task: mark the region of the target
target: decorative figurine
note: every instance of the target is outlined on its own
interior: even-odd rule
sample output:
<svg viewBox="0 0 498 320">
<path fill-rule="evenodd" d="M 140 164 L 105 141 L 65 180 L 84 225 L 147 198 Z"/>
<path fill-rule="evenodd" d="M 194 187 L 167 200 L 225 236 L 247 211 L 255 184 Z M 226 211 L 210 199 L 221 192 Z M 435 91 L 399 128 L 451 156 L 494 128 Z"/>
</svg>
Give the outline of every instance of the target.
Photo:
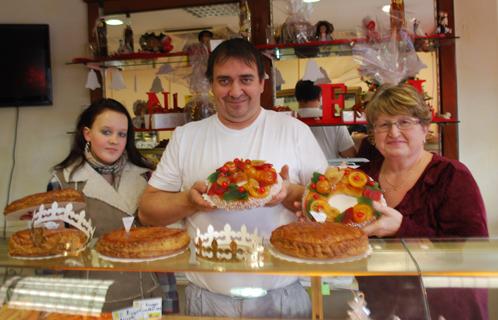
<svg viewBox="0 0 498 320">
<path fill-rule="evenodd" d="M 126 15 L 126 25 L 123 33 L 124 43 L 124 47 L 127 51 L 127 53 L 131 53 L 134 52 L 134 46 L 133 31 L 131 27 L 130 16 L 129 12 Z"/>
<path fill-rule="evenodd" d="M 449 23 L 448 18 L 448 13 L 443 11 L 439 11 L 437 20 L 437 24 L 436 33 L 441 34 L 448 34 L 452 33 L 452 29 L 448 27 Z"/>
<path fill-rule="evenodd" d="M 171 45 L 171 41 L 172 41 L 170 37 L 162 33 L 158 35 L 154 33 L 144 33 L 140 38 L 139 42 L 142 50 L 148 52 L 159 52 L 166 53 L 172 50 L 173 46 Z"/>
<path fill-rule="evenodd" d="M 315 39 L 319 41 L 328 41 L 333 40 L 332 34 L 334 30 L 334 26 L 330 22 L 323 20 L 320 21 L 319 20 L 315 26 Z"/>
<path fill-rule="evenodd" d="M 368 42 L 372 43 L 373 42 L 380 42 L 381 39 L 380 34 L 376 29 L 376 23 L 369 15 L 362 20 L 366 38 Z"/>
</svg>

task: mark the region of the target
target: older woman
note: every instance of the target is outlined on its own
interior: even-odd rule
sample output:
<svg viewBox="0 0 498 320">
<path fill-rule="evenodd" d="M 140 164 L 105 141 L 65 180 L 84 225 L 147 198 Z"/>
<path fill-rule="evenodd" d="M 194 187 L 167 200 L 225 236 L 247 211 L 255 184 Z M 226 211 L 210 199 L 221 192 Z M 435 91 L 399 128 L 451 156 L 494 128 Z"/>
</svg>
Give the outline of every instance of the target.
<svg viewBox="0 0 498 320">
<path fill-rule="evenodd" d="M 383 157 L 373 161 L 363 168 L 369 175 L 380 183 L 388 206 L 378 208 L 382 213 L 381 219 L 363 229 L 370 235 L 397 237 L 477 237 L 488 236 L 484 204 L 477 184 L 466 166 L 455 160 L 451 160 L 424 150 L 425 139 L 431 119 L 431 113 L 421 95 L 413 87 L 406 85 L 381 87 L 367 107 L 367 119 L 373 134 L 375 146 Z"/>
<path fill-rule="evenodd" d="M 424 150 L 425 139 L 431 119 L 431 113 L 422 96 L 412 87 L 407 85 L 381 86 L 367 107 L 367 119 L 373 135 L 375 146 L 382 156 L 373 160 L 363 168 L 371 177 L 380 182 L 388 206 L 376 205 L 376 209 L 382 213 L 380 219 L 365 227 L 364 231 L 370 236 L 387 237 L 425 237 L 429 238 L 442 237 L 488 237 L 485 208 L 478 186 L 466 166 L 455 160 L 451 160 Z M 360 289 L 365 292 L 373 319 L 385 319 L 395 314 L 404 319 L 423 319 L 423 305 L 416 306 L 422 299 L 423 295 L 418 278 L 400 277 L 392 278 L 369 277 L 359 279 Z M 427 289 L 430 313 L 433 319 L 438 319 L 440 315 L 447 319 L 487 319 L 487 291 L 483 289 Z"/>
</svg>

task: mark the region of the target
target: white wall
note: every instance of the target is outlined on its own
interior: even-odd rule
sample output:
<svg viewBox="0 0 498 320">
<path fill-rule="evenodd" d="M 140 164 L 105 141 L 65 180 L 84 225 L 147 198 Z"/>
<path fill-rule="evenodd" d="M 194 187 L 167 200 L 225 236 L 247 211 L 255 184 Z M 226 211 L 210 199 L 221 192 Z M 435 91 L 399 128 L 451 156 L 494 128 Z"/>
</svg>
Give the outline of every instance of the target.
<svg viewBox="0 0 498 320">
<path fill-rule="evenodd" d="M 32 193 L 44 191 L 48 180 L 51 167 L 66 156 L 69 150 L 70 137 L 66 132 L 72 130 L 75 124 L 76 118 L 82 109 L 82 105 L 89 103 L 88 90 L 84 88 L 86 77 L 86 69 L 79 65 L 65 65 L 74 57 L 85 55 L 87 40 L 86 4 L 81 0 L 19 0 L 15 1 L 1 1 L 0 18 L 1 23 L 49 23 L 50 33 L 52 70 L 53 84 L 53 105 L 45 107 L 23 107 L 19 109 L 19 125 L 17 133 L 17 144 L 15 154 L 15 166 L 11 188 L 10 201 Z M 4 207 L 7 201 L 8 182 L 13 162 L 13 143 L 15 135 L 15 119 L 16 111 L 14 107 L 0 109 L 0 208 Z"/>
<path fill-rule="evenodd" d="M 458 104 L 460 124 L 459 131 L 460 160 L 466 164 L 473 173 L 481 189 L 484 199 L 488 215 L 488 226 L 491 235 L 498 236 L 498 196 L 496 195 L 498 179 L 498 171 L 497 167 L 498 159 L 498 91 L 498 0 L 482 0 L 477 3 L 472 1 L 464 0 L 455 0 L 455 7 L 456 35 L 461 36 L 456 42 L 458 89 Z"/>
</svg>

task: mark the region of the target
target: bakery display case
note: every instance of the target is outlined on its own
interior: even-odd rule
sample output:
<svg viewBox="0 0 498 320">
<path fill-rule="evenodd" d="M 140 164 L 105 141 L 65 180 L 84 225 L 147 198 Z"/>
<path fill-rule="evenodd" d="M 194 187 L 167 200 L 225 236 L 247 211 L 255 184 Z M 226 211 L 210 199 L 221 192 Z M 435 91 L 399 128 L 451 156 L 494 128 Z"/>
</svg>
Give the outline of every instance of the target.
<svg viewBox="0 0 498 320">
<path fill-rule="evenodd" d="M 498 279 L 498 239 L 451 239 L 443 240 L 421 239 L 369 239 L 371 251 L 368 257 L 348 262 L 336 263 L 303 263 L 287 261 L 273 255 L 266 247 L 256 261 L 230 262 L 211 262 L 198 257 L 189 250 L 171 258 L 139 263 L 113 262 L 100 258 L 92 245 L 78 255 L 49 259 L 26 260 L 13 258 L 8 255 L 7 240 L 0 240 L 0 264 L 5 271 L 16 270 L 24 275 L 29 274 L 29 270 L 94 270 L 113 272 L 121 271 L 132 272 L 174 272 L 180 279 L 183 272 L 201 272 L 220 273 L 235 272 L 244 274 L 279 275 L 297 275 L 311 286 L 310 293 L 313 309 L 312 319 L 348 319 L 347 312 L 359 306 L 354 303 L 362 289 L 362 283 L 374 279 L 384 279 L 383 283 L 397 278 L 395 291 L 392 286 L 390 290 L 406 297 L 404 304 L 417 306 L 418 319 L 430 319 L 431 302 L 427 300 L 427 293 L 439 289 L 472 288 L 486 291 L 489 301 L 497 297 Z M 393 304 L 388 295 L 370 296 L 365 292 L 366 307 L 375 306 L 381 303 L 385 305 Z M 489 302 L 489 319 L 496 319 L 498 315 Z M 2 296 L 7 305 L 15 287 L 7 287 L 10 294 Z M 407 284 L 420 283 L 421 291 L 415 291 Z M 4 283 L 8 282 L 12 275 L 7 271 L 2 279 Z M 176 318 L 183 319 L 191 318 L 179 313 Z M 72 279 L 62 279 L 68 282 Z M 338 315 L 339 309 L 343 312 Z"/>
</svg>

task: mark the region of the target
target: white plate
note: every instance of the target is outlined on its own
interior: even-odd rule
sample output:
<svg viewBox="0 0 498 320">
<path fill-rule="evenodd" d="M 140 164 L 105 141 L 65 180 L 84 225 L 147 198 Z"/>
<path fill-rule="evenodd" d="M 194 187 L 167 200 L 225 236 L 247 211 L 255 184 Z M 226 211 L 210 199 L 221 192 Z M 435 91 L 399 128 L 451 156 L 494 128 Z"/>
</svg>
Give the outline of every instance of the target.
<svg viewBox="0 0 498 320">
<path fill-rule="evenodd" d="M 272 245 L 269 241 L 266 246 L 271 254 L 275 257 L 284 260 L 292 262 L 310 264 L 329 264 L 344 263 L 351 262 L 363 259 L 367 257 L 372 253 L 372 249 L 369 244 L 367 251 L 362 255 L 344 258 L 328 259 L 317 259 L 309 258 L 309 259 L 293 257 L 282 253 L 272 246 Z"/>
<path fill-rule="evenodd" d="M 11 256 L 9 253 L 9 257 L 14 259 L 25 260 L 41 260 L 58 258 L 65 257 L 73 257 L 77 255 L 86 249 L 87 245 L 85 245 L 85 246 L 78 250 L 73 253 L 67 255 L 61 254 L 45 256 L 28 257 L 27 255 L 26 257 L 20 256 Z"/>
<path fill-rule="evenodd" d="M 106 256 L 101 254 L 97 252 L 99 258 L 109 261 L 115 262 L 130 263 L 136 263 L 153 261 L 165 259 L 174 257 L 175 256 L 179 255 L 185 252 L 185 251 L 188 247 L 185 248 L 181 250 L 171 254 L 163 256 L 148 258 L 130 259 L 132 258 L 121 258 Z"/>
</svg>

